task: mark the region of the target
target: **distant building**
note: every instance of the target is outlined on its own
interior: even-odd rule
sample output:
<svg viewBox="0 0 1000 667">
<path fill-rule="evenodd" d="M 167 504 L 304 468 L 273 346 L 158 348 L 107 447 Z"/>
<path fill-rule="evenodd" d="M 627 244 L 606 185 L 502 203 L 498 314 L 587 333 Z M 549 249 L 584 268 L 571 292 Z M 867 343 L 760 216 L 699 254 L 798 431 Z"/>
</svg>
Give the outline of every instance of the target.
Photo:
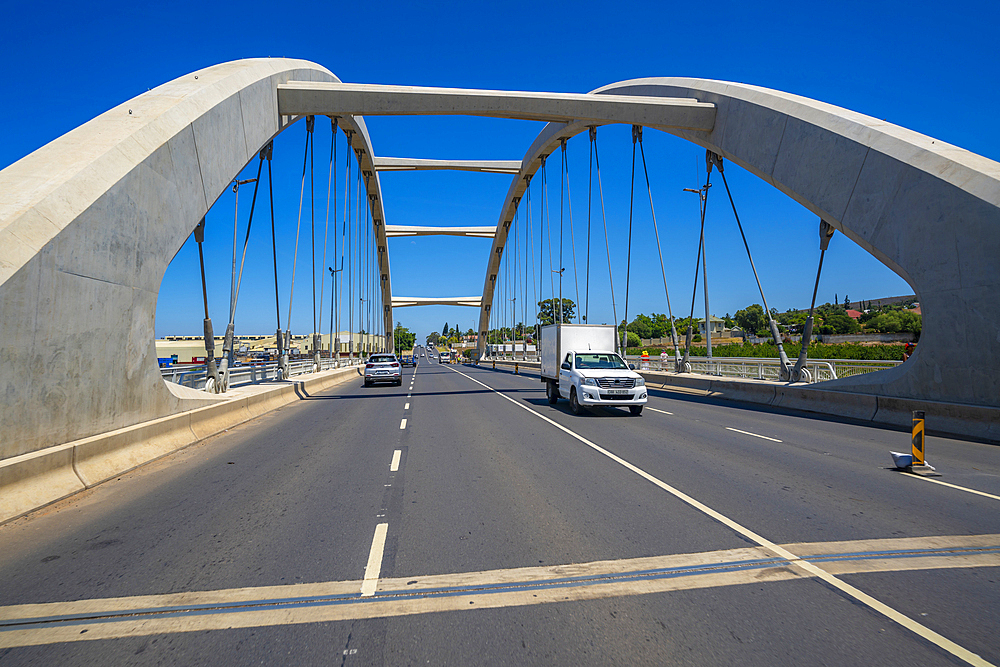
<svg viewBox="0 0 1000 667">
<path fill-rule="evenodd" d="M 724 325 L 725 320 L 711 315 L 710 320 L 711 331 L 712 335 L 721 337 L 726 330 Z M 705 324 L 705 320 L 698 321 L 698 331 L 702 336 L 706 336 Z"/>
<path fill-rule="evenodd" d="M 859 311 L 851 309 L 847 309 L 846 314 L 853 319 L 858 320 L 863 313 Z"/>
</svg>

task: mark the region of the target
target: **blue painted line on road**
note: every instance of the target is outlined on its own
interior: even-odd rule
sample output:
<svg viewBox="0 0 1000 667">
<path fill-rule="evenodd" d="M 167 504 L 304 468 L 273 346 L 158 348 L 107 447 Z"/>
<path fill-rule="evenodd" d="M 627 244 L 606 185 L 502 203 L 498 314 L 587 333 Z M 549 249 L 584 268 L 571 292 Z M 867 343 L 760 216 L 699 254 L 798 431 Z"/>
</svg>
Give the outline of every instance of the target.
<svg viewBox="0 0 1000 667">
<path fill-rule="evenodd" d="M 788 566 L 791 562 L 783 558 L 768 558 L 687 566 L 558 578 L 542 580 L 414 590 L 391 590 L 364 597 L 357 593 L 335 595 L 280 598 L 226 603 L 212 603 L 120 610 L 79 614 L 0 620 L 0 632 L 42 627 L 53 627 L 127 621 L 139 616 L 154 616 L 158 618 L 172 618 L 213 614 L 317 607 L 394 600 L 398 601 L 434 598 L 572 588 L 635 580 L 654 580 L 772 568 Z M 1000 546 L 984 547 L 894 550 L 814 555 L 803 558 L 812 562 L 853 561 L 971 555 L 1000 553 Z"/>
<path fill-rule="evenodd" d="M 146 608 L 71 615 L 0 620 L 0 632 L 32 626 L 60 626 L 123 621 L 138 616 L 155 616 L 159 618 L 168 618 L 215 613 L 235 613 L 268 609 L 282 609 L 360 603 L 376 601 L 428 598 L 573 587 L 633 579 L 657 579 L 784 566 L 788 564 L 784 558 L 766 559 L 670 568 L 552 579 L 538 581 L 414 590 L 382 591 L 373 596 L 363 597 L 355 593 L 339 595 L 268 599 L 241 602 Z"/>
</svg>

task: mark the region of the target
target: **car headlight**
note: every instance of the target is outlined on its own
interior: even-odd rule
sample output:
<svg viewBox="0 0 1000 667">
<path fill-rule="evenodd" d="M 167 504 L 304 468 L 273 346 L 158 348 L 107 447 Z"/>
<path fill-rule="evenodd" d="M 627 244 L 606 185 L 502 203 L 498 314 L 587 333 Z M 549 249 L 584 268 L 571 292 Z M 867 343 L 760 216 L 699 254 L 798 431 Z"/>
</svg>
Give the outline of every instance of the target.
<svg viewBox="0 0 1000 667">
<path fill-rule="evenodd" d="M 592 378 L 584 378 L 583 383 L 584 385 L 593 386 L 597 386 L 597 382 L 596 379 Z"/>
<path fill-rule="evenodd" d="M 645 386 L 645 379 L 643 378 L 637 378 L 635 382 L 635 386 Z"/>
</svg>

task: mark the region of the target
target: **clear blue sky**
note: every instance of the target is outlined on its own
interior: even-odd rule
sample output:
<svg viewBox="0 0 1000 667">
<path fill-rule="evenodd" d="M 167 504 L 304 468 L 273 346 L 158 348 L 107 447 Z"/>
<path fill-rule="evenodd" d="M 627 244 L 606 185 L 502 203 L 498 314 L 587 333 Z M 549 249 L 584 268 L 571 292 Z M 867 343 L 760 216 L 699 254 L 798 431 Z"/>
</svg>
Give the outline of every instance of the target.
<svg viewBox="0 0 1000 667">
<path fill-rule="evenodd" d="M 998 60 L 996 45 L 1000 14 L 995 3 L 709 3 L 433 3 L 284 4 L 246 3 L 16 3 L 6 8 L 1 31 L 8 84 L 0 92 L 0 115 L 8 131 L 0 148 L 3 167 L 121 102 L 193 70 L 233 59 L 263 56 L 299 57 L 321 63 L 347 82 L 581 92 L 624 79 L 646 76 L 687 76 L 745 82 L 806 96 L 878 117 L 994 159 L 1000 159 Z M 771 307 L 807 307 L 818 255 L 816 217 L 758 179 L 733 166 L 727 171 Z M 703 173 L 703 151 L 678 139 L 649 130 L 646 150 L 675 316 L 690 311 L 698 219 L 697 199 L 681 189 L 698 185 Z M 370 118 L 368 124 L 376 155 L 411 157 L 521 159 L 541 123 L 457 118 Z M 381 175 L 388 224 L 492 225 L 497 223 L 509 176 L 434 172 Z M 389 241 L 394 293 L 406 296 L 465 296 L 481 294 L 489 241 L 429 237 Z M 709 283 L 713 313 L 723 315 L 760 300 L 722 188 L 715 188 L 707 219 Z M 870 299 L 912 292 L 910 286 L 840 234 L 828 251 L 819 301 Z M 631 141 L 628 127 L 607 127 L 599 137 L 619 318 L 623 305 Z M 156 335 L 201 333 L 200 287 L 195 246 L 189 242 L 180 250 L 165 276 L 157 312 Z M 279 136 L 275 149 L 283 322 L 286 316 L 304 123 Z M 666 311 L 646 196 L 637 188 L 629 314 Z M 237 333 L 265 333 L 275 329 L 267 229 L 256 224 L 237 319 Z M 227 192 L 209 213 L 207 240 L 212 317 L 221 333 L 227 316 L 234 199 Z M 588 147 L 586 134 L 569 143 L 572 200 L 580 277 L 584 272 Z M 394 317 L 422 337 L 446 322 L 474 328 L 479 312 L 466 307 L 399 308 Z M 590 320 L 612 322 L 604 245 L 595 216 L 591 268 Z M 306 334 L 312 326 L 308 254 L 300 254 L 292 329 Z M 322 122 L 316 140 L 317 183 L 325 183 L 330 133 Z M 550 211 L 558 222 L 559 171 L 555 163 L 549 170 Z M 563 285 L 564 295 L 575 298 L 571 269 Z M 324 220 L 325 190 L 317 199 L 318 221 Z M 241 191 L 241 208 L 249 204 L 250 190 Z"/>
</svg>

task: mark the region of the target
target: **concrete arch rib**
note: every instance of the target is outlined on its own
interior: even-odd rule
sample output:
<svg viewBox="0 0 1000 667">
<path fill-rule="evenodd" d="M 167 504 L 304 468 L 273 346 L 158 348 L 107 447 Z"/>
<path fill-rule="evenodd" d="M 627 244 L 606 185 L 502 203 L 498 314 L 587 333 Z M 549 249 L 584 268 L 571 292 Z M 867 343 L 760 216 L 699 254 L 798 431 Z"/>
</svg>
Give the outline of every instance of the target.
<svg viewBox="0 0 1000 667">
<path fill-rule="evenodd" d="M 277 85 L 290 80 L 338 81 L 327 69 L 307 61 L 284 59 L 249 59 L 220 64 L 178 78 L 122 104 L 57 139 L 0 172 L 0 372 L 4 401 L 0 402 L 0 459 L 139 423 L 212 402 L 206 395 L 173 393 L 160 378 L 153 339 L 157 295 L 167 265 L 232 178 L 276 135 L 300 118 L 278 116 Z M 355 130 L 354 148 L 363 148 L 362 167 L 371 171 L 369 194 L 380 247 L 386 248 L 380 190 L 371 162 L 372 148 L 362 119 L 344 118 L 340 127 Z M 388 275 L 388 253 L 381 252 L 382 274 Z M 391 303 L 389 280 L 384 281 L 385 304 Z M 384 314 L 388 331 L 392 313 Z"/>
<path fill-rule="evenodd" d="M 995 296 L 1000 292 L 1000 177 L 999 163 L 887 122 L 807 98 L 749 85 L 688 78 L 645 78 L 616 83 L 595 90 L 592 94 L 685 97 L 717 105 L 716 123 L 710 132 L 659 128 L 711 150 L 760 177 L 827 221 L 910 283 L 919 298 L 924 316 L 920 344 L 911 362 L 895 369 L 823 383 L 822 388 L 920 401 L 940 401 L 1000 408 L 1000 305 Z M 508 191 L 486 273 L 479 330 L 486 331 L 493 294 L 491 276 L 496 275 L 509 224 L 528 177 L 539 168 L 540 157 L 556 150 L 560 139 L 582 132 L 590 123 L 549 123 L 523 158 L 522 168 Z"/>
</svg>

